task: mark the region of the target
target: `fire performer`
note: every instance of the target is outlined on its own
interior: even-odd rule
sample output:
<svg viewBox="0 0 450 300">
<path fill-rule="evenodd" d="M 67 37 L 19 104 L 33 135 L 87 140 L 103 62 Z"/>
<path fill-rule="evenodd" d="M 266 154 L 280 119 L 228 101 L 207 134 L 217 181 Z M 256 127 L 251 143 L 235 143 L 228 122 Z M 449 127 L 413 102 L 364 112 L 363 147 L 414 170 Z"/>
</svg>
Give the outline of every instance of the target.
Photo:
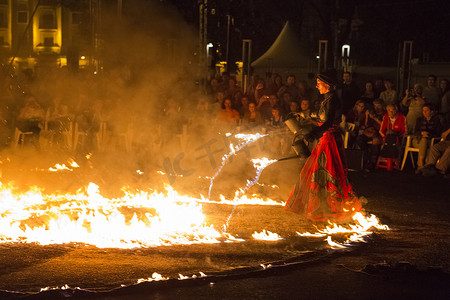
<svg viewBox="0 0 450 300">
<path fill-rule="evenodd" d="M 328 220 L 336 222 L 345 222 L 351 218 L 354 213 L 361 210 L 361 205 L 359 200 L 353 193 L 350 185 L 347 180 L 347 170 L 343 148 L 342 138 L 339 124 L 341 120 L 341 103 L 335 92 L 336 84 L 332 78 L 323 74 L 318 74 L 316 87 L 325 97 L 321 104 L 318 114 L 319 126 L 313 128 L 311 132 L 305 135 L 305 140 L 311 142 L 318 138 L 318 143 L 312 151 L 300 173 L 299 179 L 293 189 L 285 206 L 287 210 L 304 215 L 308 219 L 314 222 L 324 222 Z"/>
</svg>

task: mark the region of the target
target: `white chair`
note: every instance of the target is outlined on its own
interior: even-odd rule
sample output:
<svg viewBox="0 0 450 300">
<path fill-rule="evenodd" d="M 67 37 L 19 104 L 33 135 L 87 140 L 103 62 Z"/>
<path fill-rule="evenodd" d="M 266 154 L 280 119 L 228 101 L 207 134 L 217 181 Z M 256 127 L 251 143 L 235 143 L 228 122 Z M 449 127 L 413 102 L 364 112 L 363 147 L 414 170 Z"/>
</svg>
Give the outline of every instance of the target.
<svg viewBox="0 0 450 300">
<path fill-rule="evenodd" d="M 84 145 L 87 135 L 89 134 L 85 131 L 80 131 L 79 128 L 78 122 L 75 122 L 75 127 L 73 135 L 73 141 L 72 148 L 73 152 L 76 152 L 79 143 Z M 104 132 L 106 129 L 106 124 L 105 122 L 101 122 L 99 132 L 97 132 L 95 136 L 97 145 L 97 147 L 100 151 L 102 148 L 102 141 Z"/>
<path fill-rule="evenodd" d="M 348 143 L 350 131 L 351 132 L 355 130 L 355 124 L 353 123 L 345 123 L 347 124 L 344 137 L 344 148 L 347 149 L 348 147 Z"/>
<path fill-rule="evenodd" d="M 20 145 L 23 147 L 25 139 L 25 136 L 30 135 L 30 136 L 33 135 L 33 132 L 26 132 L 22 131 L 16 127 L 15 129 L 14 142 L 14 148 L 17 148 L 20 141 Z"/>
<path fill-rule="evenodd" d="M 409 154 L 413 168 L 415 168 L 415 164 L 413 156 L 413 152 L 419 152 L 419 148 L 413 147 L 412 143 L 413 135 L 408 135 L 406 141 L 405 148 L 402 161 L 401 168 L 399 169 L 403 170 L 408 154 Z M 439 138 L 432 138 L 430 148 L 434 145 L 435 141 L 439 141 L 441 139 Z"/>
</svg>

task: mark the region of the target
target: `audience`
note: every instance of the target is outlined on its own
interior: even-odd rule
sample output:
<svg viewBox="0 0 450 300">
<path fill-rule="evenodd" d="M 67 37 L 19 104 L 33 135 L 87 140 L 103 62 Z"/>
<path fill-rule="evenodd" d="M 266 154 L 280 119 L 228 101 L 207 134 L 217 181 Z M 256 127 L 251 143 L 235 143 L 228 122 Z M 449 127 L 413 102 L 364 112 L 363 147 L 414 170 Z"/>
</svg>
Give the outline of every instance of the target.
<svg viewBox="0 0 450 300">
<path fill-rule="evenodd" d="M 265 81 L 254 75 L 244 94 L 234 76 L 225 73 L 211 79 L 208 87 L 203 90 L 203 95 L 194 95 L 187 101 L 182 101 L 183 97 L 172 92 L 169 98 L 165 93 L 158 96 L 168 100 L 150 118 L 164 130 L 175 134 L 166 134 L 161 147 L 169 147 L 168 141 L 190 128 L 188 133 L 192 135 L 192 130 L 201 135 L 213 134 L 219 131 L 225 132 L 266 132 L 270 134 L 261 145 L 268 154 L 278 157 L 288 152 L 290 135 L 285 129 L 284 120 L 295 117 L 302 126 L 318 126 L 311 116 L 320 104 L 318 93 L 308 87 L 308 81 L 303 80 L 297 81 L 294 75 L 287 76 L 285 86 L 280 75 L 273 72 Z M 354 139 L 356 147 L 364 151 L 364 167 L 370 169 L 374 168 L 382 143 L 384 154 L 394 147 L 397 151 L 391 157 L 398 157 L 402 139 L 407 130 L 413 136 L 411 140 L 413 147 L 419 148 L 417 167 L 418 171 L 433 169 L 445 174 L 449 171 L 448 130 L 441 135 L 446 139 L 431 147 L 431 138 L 438 138 L 443 128 L 448 128 L 450 123 L 450 89 L 447 79 L 441 79 L 437 88 L 435 75 L 429 75 L 426 88 L 417 83 L 412 90 L 406 90 L 404 98 L 398 103 L 398 95 L 390 79 L 384 79 L 384 91 L 380 79 L 374 84 L 370 81 L 365 82 L 363 94 L 349 72 L 344 72 L 342 86 L 338 86 L 338 92 L 347 110 L 345 117 L 346 121 L 355 124 Z M 30 94 L 26 94 L 24 104 L 12 114 L 13 118 L 12 129 L 16 127 L 23 132 L 31 132 L 28 137 L 38 149 L 41 130 L 45 128 L 57 134 L 67 131 L 71 123 L 78 124 L 78 130 L 88 133 L 93 142 L 100 128 L 100 124 L 107 123 L 108 129 L 116 126 L 114 119 L 108 119 L 108 112 L 114 105 L 105 101 L 113 97 L 118 102 L 117 94 L 108 94 L 100 96 L 92 92 L 92 85 L 86 77 L 84 84 L 90 88 L 83 88 L 84 93 L 72 92 L 72 97 L 57 97 L 62 93 L 46 92 L 48 101 L 40 103 Z M 78 104 L 71 101 L 80 95 Z M 396 103 L 400 104 L 403 114 L 397 108 Z M 29 89 L 34 92 L 33 85 L 28 85 Z M 45 90 L 41 86 L 38 91 Z M 96 151 L 95 147 L 89 149 Z"/>
<path fill-rule="evenodd" d="M 386 105 L 392 104 L 393 105 L 397 105 L 397 92 L 392 87 L 392 82 L 390 79 L 386 79 L 384 82 L 385 90 L 381 92 L 379 97 L 384 103 Z"/>
<path fill-rule="evenodd" d="M 450 176 L 449 172 L 450 170 L 450 128 L 443 132 L 441 136 L 443 140 L 433 146 L 430 150 L 426 160 L 426 166 L 422 170 L 422 174 L 425 176 L 432 176 L 438 172 L 442 174 L 448 179 Z"/>
<path fill-rule="evenodd" d="M 405 96 L 401 102 L 401 106 L 406 114 L 406 121 L 408 129 L 408 134 L 412 134 L 414 130 L 414 127 L 418 118 L 422 115 L 422 109 L 425 102 L 423 95 L 423 87 L 419 84 L 416 83 L 413 88 L 413 90 L 405 90 Z"/>
<path fill-rule="evenodd" d="M 244 116 L 242 120 L 242 126 L 244 130 L 253 130 L 257 129 L 263 125 L 264 121 L 262 117 L 260 112 L 258 111 L 255 103 L 250 101 L 249 106 L 249 110 Z"/>
</svg>

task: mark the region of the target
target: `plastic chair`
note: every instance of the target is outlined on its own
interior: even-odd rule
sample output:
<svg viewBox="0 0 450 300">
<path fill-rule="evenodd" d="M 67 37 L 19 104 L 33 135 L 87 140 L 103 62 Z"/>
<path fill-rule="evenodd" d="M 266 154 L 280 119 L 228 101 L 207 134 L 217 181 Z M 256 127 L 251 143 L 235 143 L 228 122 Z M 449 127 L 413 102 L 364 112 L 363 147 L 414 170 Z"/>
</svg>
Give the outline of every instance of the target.
<svg viewBox="0 0 450 300">
<path fill-rule="evenodd" d="M 405 148 L 402 161 L 401 168 L 399 169 L 403 170 L 408 154 L 409 154 L 413 168 L 415 168 L 415 164 L 413 156 L 413 152 L 419 152 L 419 148 L 413 147 L 412 144 L 412 138 L 415 136 L 411 135 L 408 135 L 406 141 Z M 434 145 L 435 141 L 439 141 L 441 139 L 439 138 L 432 138 L 430 147 L 432 147 Z"/>
<path fill-rule="evenodd" d="M 78 122 L 75 122 L 75 127 L 73 135 L 73 144 L 72 151 L 75 153 L 79 143 L 84 144 L 86 138 L 88 134 L 86 131 L 80 131 L 79 128 Z M 104 132 L 106 129 L 106 125 L 105 121 L 100 123 L 100 128 L 99 132 L 96 133 L 95 137 L 96 139 L 97 147 L 100 151 L 102 148 L 102 140 Z"/>
<path fill-rule="evenodd" d="M 14 142 L 14 148 L 17 148 L 20 141 L 21 146 L 23 147 L 25 139 L 25 136 L 29 135 L 33 135 L 33 132 L 26 132 L 22 131 L 16 127 L 15 129 Z"/>
<path fill-rule="evenodd" d="M 345 133 L 344 138 L 344 148 L 346 149 L 348 148 L 348 144 L 349 136 L 350 132 L 351 132 L 355 130 L 355 124 L 353 123 L 345 123 L 347 124 Z"/>
<path fill-rule="evenodd" d="M 377 162 L 376 168 L 384 168 L 388 170 L 388 171 L 392 171 L 394 169 L 400 169 L 399 166 L 399 159 L 397 158 L 387 158 L 379 156 Z"/>
</svg>

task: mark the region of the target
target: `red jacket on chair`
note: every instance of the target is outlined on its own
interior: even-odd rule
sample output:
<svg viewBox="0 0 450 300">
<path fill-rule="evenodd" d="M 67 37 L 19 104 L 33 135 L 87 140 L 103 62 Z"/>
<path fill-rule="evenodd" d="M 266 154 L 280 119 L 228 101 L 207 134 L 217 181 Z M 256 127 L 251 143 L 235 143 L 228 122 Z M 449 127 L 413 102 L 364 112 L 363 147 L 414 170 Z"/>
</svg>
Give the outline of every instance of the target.
<svg viewBox="0 0 450 300">
<path fill-rule="evenodd" d="M 405 133 L 406 135 L 406 119 L 404 115 L 400 113 L 397 113 L 397 116 L 394 122 L 395 123 L 391 123 L 390 119 L 387 113 L 383 116 L 383 120 L 382 123 L 380 127 L 380 134 L 383 138 L 384 140 L 386 137 L 386 133 L 388 129 L 392 130 L 397 132 L 399 137 L 404 135 Z"/>
</svg>

